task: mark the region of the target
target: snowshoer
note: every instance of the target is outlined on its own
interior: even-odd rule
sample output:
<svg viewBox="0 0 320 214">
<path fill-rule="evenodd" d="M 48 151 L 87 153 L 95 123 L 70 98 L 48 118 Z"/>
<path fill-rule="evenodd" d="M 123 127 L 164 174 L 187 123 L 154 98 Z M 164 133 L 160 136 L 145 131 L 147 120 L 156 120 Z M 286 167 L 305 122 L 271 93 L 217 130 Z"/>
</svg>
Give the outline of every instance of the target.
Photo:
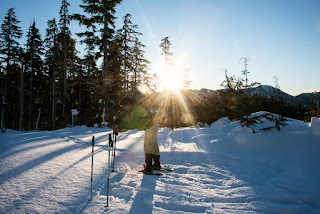
<svg viewBox="0 0 320 214">
<path fill-rule="evenodd" d="M 153 169 L 161 169 L 160 160 L 160 154 L 157 139 L 159 127 L 158 123 L 155 122 L 154 117 L 151 111 L 140 102 L 134 103 L 130 97 L 126 96 L 121 99 L 119 104 L 125 111 L 125 115 L 123 121 L 118 125 L 120 126 L 114 125 L 113 130 L 117 133 L 121 131 L 122 132 L 136 128 L 136 129 L 141 130 L 145 130 L 144 142 L 145 162 L 143 173 L 151 173 Z M 154 160 L 154 164 L 152 164 L 152 160 Z"/>
</svg>

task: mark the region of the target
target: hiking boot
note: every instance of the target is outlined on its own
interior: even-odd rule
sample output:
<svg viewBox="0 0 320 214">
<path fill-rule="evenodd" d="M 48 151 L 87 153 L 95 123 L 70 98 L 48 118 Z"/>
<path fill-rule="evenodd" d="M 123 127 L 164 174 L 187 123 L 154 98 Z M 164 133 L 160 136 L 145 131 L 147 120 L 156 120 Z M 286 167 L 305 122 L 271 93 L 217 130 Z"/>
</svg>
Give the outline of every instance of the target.
<svg viewBox="0 0 320 214">
<path fill-rule="evenodd" d="M 156 170 L 160 170 L 161 169 L 160 160 L 160 155 L 153 155 L 154 164 L 152 165 L 152 169 Z"/>
<path fill-rule="evenodd" d="M 152 172 L 152 154 L 145 154 L 145 161 L 144 170 L 142 171 L 147 172 Z"/>
</svg>

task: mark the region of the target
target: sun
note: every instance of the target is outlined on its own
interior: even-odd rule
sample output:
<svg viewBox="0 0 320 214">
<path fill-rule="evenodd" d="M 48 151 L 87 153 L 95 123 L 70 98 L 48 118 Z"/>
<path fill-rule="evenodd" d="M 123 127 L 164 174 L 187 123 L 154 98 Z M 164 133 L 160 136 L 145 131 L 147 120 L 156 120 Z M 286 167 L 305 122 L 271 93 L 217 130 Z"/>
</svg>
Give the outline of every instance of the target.
<svg viewBox="0 0 320 214">
<path fill-rule="evenodd" d="M 164 89 L 170 91 L 174 92 L 178 92 L 180 90 L 182 82 L 182 77 L 179 72 L 178 72 L 175 70 L 169 70 L 164 76 L 163 81 L 163 85 Z"/>
</svg>

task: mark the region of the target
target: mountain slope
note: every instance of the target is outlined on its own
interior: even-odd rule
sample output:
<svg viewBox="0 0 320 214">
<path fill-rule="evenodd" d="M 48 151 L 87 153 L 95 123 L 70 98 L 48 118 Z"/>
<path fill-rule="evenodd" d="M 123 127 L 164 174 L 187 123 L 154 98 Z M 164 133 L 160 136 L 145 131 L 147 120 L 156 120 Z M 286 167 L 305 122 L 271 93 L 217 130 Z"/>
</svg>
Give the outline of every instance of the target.
<svg viewBox="0 0 320 214">
<path fill-rule="evenodd" d="M 293 96 L 280 90 L 276 93 L 278 93 L 279 98 L 281 98 L 287 103 L 291 104 L 295 104 L 312 105 L 311 99 L 312 97 L 312 93 L 303 93 L 299 95 L 295 96 Z M 264 96 L 268 98 L 275 96 L 277 89 L 272 86 L 266 85 L 261 85 L 257 87 L 250 90 L 251 95 L 252 94 L 256 94 Z M 209 96 L 217 93 L 216 92 L 215 90 L 206 89 L 202 89 L 200 90 L 195 90 L 194 93 L 197 94 L 197 93 L 202 95 L 203 96 Z"/>
</svg>

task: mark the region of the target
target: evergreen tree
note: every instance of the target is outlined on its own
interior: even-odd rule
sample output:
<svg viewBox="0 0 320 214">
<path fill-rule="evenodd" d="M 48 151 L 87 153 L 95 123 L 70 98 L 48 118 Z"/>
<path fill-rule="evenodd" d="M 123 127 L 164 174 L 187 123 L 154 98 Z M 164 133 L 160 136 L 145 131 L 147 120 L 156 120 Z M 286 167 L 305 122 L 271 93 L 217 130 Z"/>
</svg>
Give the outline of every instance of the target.
<svg viewBox="0 0 320 214">
<path fill-rule="evenodd" d="M 99 38 L 95 35 L 93 31 L 87 31 L 77 34 L 83 39 L 79 42 L 82 44 L 85 44 L 85 54 L 81 62 L 81 68 L 79 68 L 79 72 L 77 80 L 77 85 L 76 90 L 79 115 L 79 123 L 88 125 L 92 126 L 96 123 L 101 125 L 102 105 L 101 100 L 103 99 L 102 76 L 101 70 L 98 67 L 97 63 L 97 59 L 99 55 L 95 50 L 95 44 Z"/>
<path fill-rule="evenodd" d="M 20 82 L 20 86 L 19 91 L 20 89 L 19 100 L 19 130 L 22 131 L 24 130 L 24 70 L 26 66 L 25 59 L 26 59 L 24 50 L 22 50 L 21 59 L 21 65 Z"/>
<path fill-rule="evenodd" d="M 46 78 L 47 74 L 44 71 L 44 63 L 42 58 L 44 54 L 43 42 L 38 28 L 36 28 L 36 24 L 34 20 L 33 23 L 30 27 L 27 33 L 27 41 L 26 45 L 27 49 L 26 54 L 26 78 L 29 80 L 25 83 L 28 87 L 26 89 L 28 93 L 29 98 L 28 116 L 28 129 L 32 130 L 38 126 L 39 120 L 37 119 L 37 123 L 35 124 L 34 118 L 38 118 L 40 117 L 42 108 L 44 103 L 45 93 L 47 89 L 47 85 Z"/>
<path fill-rule="evenodd" d="M 312 95 L 311 99 L 312 105 L 308 105 L 307 107 L 306 118 L 305 116 L 305 121 L 309 122 L 310 121 L 312 117 L 320 117 L 320 112 L 319 105 L 320 101 L 319 92 L 313 92 Z"/>
<path fill-rule="evenodd" d="M 156 92 L 158 88 L 158 87 L 160 84 L 160 80 L 159 76 L 155 73 L 154 73 L 151 78 L 150 87 L 149 87 L 151 91 L 152 92 Z"/>
<path fill-rule="evenodd" d="M 68 46 L 67 41 L 67 35 L 70 39 L 71 37 L 70 35 L 71 33 L 68 28 L 68 25 L 70 25 L 70 17 L 68 14 L 68 6 L 70 6 L 70 5 L 66 0 L 62 0 L 62 5 L 60 9 L 60 19 L 59 23 L 61 31 L 61 37 L 62 37 L 61 41 L 62 45 L 63 61 L 63 111 L 62 116 L 65 117 L 66 106 L 67 92 L 67 47 Z"/>
<path fill-rule="evenodd" d="M 9 68 L 11 64 L 17 63 L 18 61 L 21 48 L 19 43 L 20 42 L 16 41 L 22 37 L 22 33 L 21 28 L 17 24 L 21 21 L 17 20 L 14 10 L 14 8 L 10 8 L 3 21 L 3 23 L 1 26 L 0 43 L 1 65 L 4 66 L 5 70 Z"/>
<path fill-rule="evenodd" d="M 112 81 L 110 84 L 109 89 L 109 98 L 111 102 L 111 105 L 109 109 L 109 114 L 111 115 L 115 115 L 119 112 L 120 108 L 118 104 L 120 99 L 128 93 L 124 90 L 126 85 L 125 79 L 125 75 L 122 68 L 123 62 L 122 39 L 120 34 L 116 34 L 116 35 L 113 40 L 110 41 L 110 47 L 109 51 L 110 51 L 109 57 L 110 69 L 109 74 Z M 109 121 L 113 122 L 114 117 Z"/>
<path fill-rule="evenodd" d="M 244 75 L 244 79 L 241 78 L 239 83 L 240 89 L 238 94 L 239 104 L 239 111 L 241 119 L 242 125 L 248 127 L 252 125 L 256 122 L 255 118 L 249 117 L 249 116 L 253 111 L 253 102 L 252 97 L 249 93 L 251 89 L 259 85 L 260 84 L 256 82 L 249 84 L 248 74 L 250 73 L 247 69 L 249 58 L 244 57 L 239 60 L 244 62 L 244 70 L 240 72 Z M 252 128 L 253 132 L 255 131 Z"/>
<path fill-rule="evenodd" d="M 164 77 L 168 75 L 167 66 L 171 64 L 172 66 L 172 61 L 170 57 L 174 54 L 173 53 L 169 51 L 171 50 L 170 49 L 171 43 L 168 37 L 165 37 L 165 38 L 161 40 L 160 47 L 162 49 L 162 53 L 160 54 L 164 55 L 165 65 Z M 166 92 L 166 84 L 165 82 L 164 89 Z"/>
<path fill-rule="evenodd" d="M 182 88 L 185 90 L 190 89 L 190 86 L 192 81 L 190 79 L 190 69 L 185 69 L 183 73 L 183 84 Z"/>
<path fill-rule="evenodd" d="M 51 82 L 51 101 L 52 105 L 51 110 L 51 118 L 47 118 L 52 120 L 51 126 L 52 130 L 54 130 L 56 126 L 56 82 L 57 70 L 58 68 L 56 64 L 58 55 L 58 45 L 57 41 L 58 29 L 55 19 L 52 19 L 47 22 L 48 27 L 47 27 L 46 31 L 45 46 L 46 47 L 45 62 L 46 69 L 49 73 L 49 77 Z"/>
<path fill-rule="evenodd" d="M 132 73 L 134 68 L 133 61 L 135 56 L 134 55 L 134 49 L 133 45 L 138 35 L 141 35 L 141 33 L 137 32 L 138 26 L 133 24 L 131 20 L 131 16 L 130 14 L 126 14 L 123 19 L 123 27 L 117 32 L 120 36 L 122 44 L 122 51 L 123 57 L 122 68 L 124 75 L 125 84 L 125 88 L 127 91 L 129 87 L 130 77 L 130 73 Z"/>
<path fill-rule="evenodd" d="M 166 82 L 164 82 L 164 89 L 166 97 L 165 99 L 165 103 L 166 107 L 165 109 L 167 114 L 166 115 L 168 118 L 171 129 L 173 129 L 174 128 L 175 118 L 173 117 L 178 116 L 174 114 L 175 106 L 173 93 L 167 93 L 167 89 Z M 160 54 L 164 55 L 165 64 L 164 79 L 166 79 L 169 74 L 168 73 L 167 66 L 171 64 L 172 64 L 170 57 L 171 56 L 174 54 L 170 52 L 170 49 L 171 43 L 168 37 L 164 37 L 166 38 L 162 39 L 160 45 L 159 45 L 162 50 L 162 53 Z"/>
<path fill-rule="evenodd" d="M 109 111 L 109 107 L 111 102 L 109 95 L 109 91 L 112 80 L 110 75 L 109 52 L 109 45 L 113 35 L 114 31 L 115 9 L 116 5 L 120 4 L 122 0 L 82 0 L 83 4 L 79 6 L 90 16 L 88 17 L 84 15 L 76 14 L 73 15 L 74 19 L 78 20 L 82 26 L 83 24 L 88 28 L 92 28 L 96 32 L 102 33 L 97 42 L 96 45 L 100 47 L 100 50 L 103 57 L 102 75 L 104 88 L 104 96 L 105 110 L 108 114 L 108 120 L 111 120 L 112 116 Z"/>
<path fill-rule="evenodd" d="M 151 79 L 148 74 L 149 67 L 150 61 L 146 60 L 144 55 L 145 53 L 145 51 L 143 50 L 145 47 L 139 40 L 138 38 L 135 38 L 134 42 L 133 51 L 133 75 L 134 79 L 133 81 L 136 86 L 139 84 L 142 85 L 147 86 L 145 87 L 150 88 L 150 84 Z"/>
<path fill-rule="evenodd" d="M 15 101 L 16 97 L 20 97 L 18 91 L 19 91 L 20 73 L 20 66 L 17 64 L 20 62 L 19 58 L 21 55 L 21 48 L 19 43 L 20 42 L 16 41 L 22 37 L 22 32 L 18 24 L 20 21 L 17 20 L 14 10 L 14 8 L 10 8 L 8 12 L 4 18 L 3 23 L 1 26 L 0 43 L 0 68 L 1 72 L 0 79 L 1 112 L 1 130 L 4 130 L 6 122 L 12 128 L 17 128 L 18 120 L 17 115 L 19 115 L 19 107 Z"/>
</svg>

